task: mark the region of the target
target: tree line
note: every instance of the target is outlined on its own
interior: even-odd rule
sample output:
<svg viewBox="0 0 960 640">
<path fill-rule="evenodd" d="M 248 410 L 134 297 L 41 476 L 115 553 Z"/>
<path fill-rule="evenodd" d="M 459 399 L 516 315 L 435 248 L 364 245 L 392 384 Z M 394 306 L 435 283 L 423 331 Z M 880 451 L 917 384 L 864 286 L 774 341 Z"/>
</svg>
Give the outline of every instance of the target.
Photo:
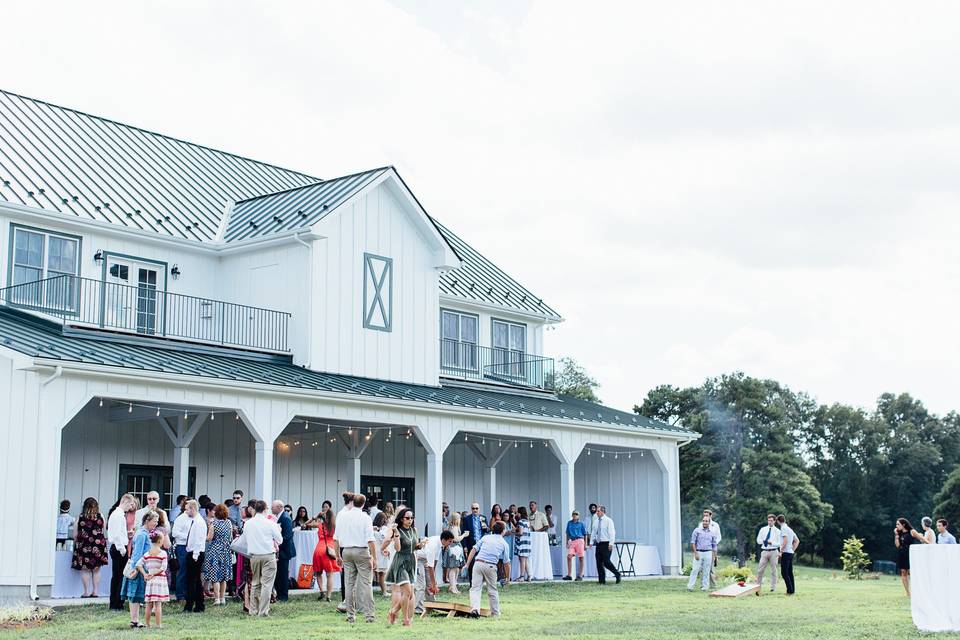
<svg viewBox="0 0 960 640">
<path fill-rule="evenodd" d="M 701 386 L 681 388 L 665 384 L 652 389 L 634 411 L 645 416 L 687 428 L 701 435 L 700 439 L 680 449 L 682 519 L 685 531 L 696 525 L 703 508 L 711 507 L 722 526 L 725 540 L 736 540 L 735 553 L 741 563 L 752 557 L 756 531 L 764 524 L 767 513 L 785 513 L 803 542 L 800 552 L 821 558 L 827 566 L 838 566 L 846 537 L 859 536 L 872 559 L 895 559 L 892 533 L 896 518 L 905 517 L 919 529 L 921 516 L 948 518 L 955 533 L 960 522 L 960 415 L 955 411 L 938 417 L 908 393 L 883 393 L 872 410 L 841 404 L 823 404 L 774 380 L 753 378 L 740 372 L 707 379 Z M 582 397 L 585 387 L 595 401 L 596 382 L 572 360 L 563 361 L 566 375 L 557 380 L 576 382 L 564 388 Z"/>
</svg>

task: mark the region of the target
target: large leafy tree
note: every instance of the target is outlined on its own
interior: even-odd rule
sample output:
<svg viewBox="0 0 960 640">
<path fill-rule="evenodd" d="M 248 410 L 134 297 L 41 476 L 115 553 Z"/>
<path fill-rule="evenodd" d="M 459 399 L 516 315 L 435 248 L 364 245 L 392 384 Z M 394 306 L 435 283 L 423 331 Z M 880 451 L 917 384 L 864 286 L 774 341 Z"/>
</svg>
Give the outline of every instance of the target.
<svg viewBox="0 0 960 640">
<path fill-rule="evenodd" d="M 596 394 L 596 390 L 600 385 L 577 361 L 569 357 L 564 357 L 559 359 L 557 363 L 558 367 L 554 382 L 556 393 L 563 395 L 568 395 L 591 402 L 601 402 Z"/>
<path fill-rule="evenodd" d="M 938 518 L 943 518 L 947 519 L 953 532 L 956 533 L 960 524 L 960 466 L 957 466 L 947 479 L 942 489 L 935 497 L 935 505 L 933 513 Z"/>
</svg>

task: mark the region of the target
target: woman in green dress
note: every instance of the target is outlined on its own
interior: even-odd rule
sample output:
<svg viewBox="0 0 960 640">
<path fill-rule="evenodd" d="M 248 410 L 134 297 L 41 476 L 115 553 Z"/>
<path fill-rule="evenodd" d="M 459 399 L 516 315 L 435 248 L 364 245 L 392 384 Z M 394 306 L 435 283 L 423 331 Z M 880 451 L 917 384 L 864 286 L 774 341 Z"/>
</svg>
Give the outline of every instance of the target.
<svg viewBox="0 0 960 640">
<path fill-rule="evenodd" d="M 395 520 L 390 526 L 390 532 L 384 539 L 382 551 L 392 545 L 395 553 L 385 581 L 393 585 L 390 610 L 388 616 L 389 624 L 394 624 L 398 614 L 402 611 L 404 616 L 403 625 L 410 627 L 414 610 L 414 594 L 413 590 L 416 578 L 416 560 L 414 554 L 419 545 L 419 537 L 414 526 L 414 514 L 412 510 L 404 508 L 398 512 Z"/>
</svg>

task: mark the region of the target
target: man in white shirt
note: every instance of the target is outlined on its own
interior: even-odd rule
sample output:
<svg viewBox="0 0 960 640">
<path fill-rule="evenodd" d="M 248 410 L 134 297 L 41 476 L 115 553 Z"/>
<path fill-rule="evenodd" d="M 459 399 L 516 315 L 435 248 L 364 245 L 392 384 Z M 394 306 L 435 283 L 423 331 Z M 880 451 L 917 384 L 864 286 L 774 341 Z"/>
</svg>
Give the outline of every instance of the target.
<svg viewBox="0 0 960 640">
<path fill-rule="evenodd" d="M 270 601 L 277 572 L 277 555 L 274 548 L 282 542 L 282 533 L 276 521 L 268 519 L 265 513 L 267 507 L 265 501 L 258 500 L 254 508 L 255 516 L 246 523 L 242 534 L 247 544 L 252 574 L 250 597 L 250 615 L 269 616 Z"/>
<path fill-rule="evenodd" d="M 336 522 L 339 522 L 343 514 L 353 508 L 353 500 L 354 494 L 348 491 L 342 492 L 342 497 L 344 504 L 343 506 L 336 515 Z M 346 600 L 346 582 L 343 578 L 343 574 L 341 571 L 341 601 L 336 608 L 339 613 L 346 613 L 347 609 Z"/>
<path fill-rule="evenodd" d="M 372 520 L 362 509 L 365 502 L 365 496 L 357 493 L 353 499 L 353 508 L 347 511 L 342 511 L 337 521 L 334 534 L 334 542 L 343 567 L 343 575 L 346 586 L 346 610 L 348 622 L 354 622 L 357 608 L 362 612 L 367 622 L 373 622 L 375 618 L 372 585 L 372 577 L 377 561 Z"/>
<path fill-rule="evenodd" d="M 203 588 L 201 582 L 201 573 L 204 561 L 207 530 L 207 523 L 199 514 L 199 503 L 195 500 L 191 500 L 186 503 L 184 515 L 188 518 L 186 534 L 183 539 L 186 553 L 186 598 L 183 612 L 203 612 L 205 608 Z"/>
<path fill-rule="evenodd" d="M 765 571 L 769 565 L 771 573 L 771 592 L 775 592 L 777 581 L 777 571 L 780 547 L 782 540 L 781 532 L 776 526 L 776 517 L 772 514 L 767 515 L 767 526 L 761 528 L 757 534 L 756 543 L 761 546 L 761 553 L 757 576 L 757 583 L 762 585 Z"/>
<path fill-rule="evenodd" d="M 587 531 L 587 536 L 586 545 L 591 546 L 595 543 L 592 537 L 592 533 L 596 526 L 598 518 L 597 515 L 597 506 L 595 503 L 591 503 L 588 508 L 589 514 L 585 523 Z"/>
<path fill-rule="evenodd" d="M 422 547 L 414 552 L 417 562 L 417 574 L 414 592 L 415 598 L 415 613 L 424 613 L 423 605 L 424 601 L 434 602 L 439 589 L 436 583 L 436 566 L 441 556 L 443 550 L 449 546 L 455 536 L 449 531 L 444 531 L 439 535 L 426 538 L 421 540 Z"/>
<path fill-rule="evenodd" d="M 711 509 L 704 509 L 702 513 L 702 517 L 708 517 L 710 522 L 709 527 L 709 531 L 714 534 L 717 546 L 717 550 L 719 550 L 719 545 L 722 538 L 720 525 L 715 521 L 713 519 L 713 513 Z M 716 587 L 716 571 L 718 564 L 718 554 L 714 552 L 712 559 L 712 564 L 710 570 L 709 584 L 711 588 Z"/>
<path fill-rule="evenodd" d="M 606 570 L 608 569 L 614 574 L 617 585 L 621 582 L 621 575 L 611 560 L 611 546 L 616 540 L 615 523 L 606 515 L 605 505 L 597 505 L 597 519 L 591 534 L 591 539 L 596 547 L 596 560 L 598 576 L 598 581 L 601 585 L 606 583 Z"/>
<path fill-rule="evenodd" d="M 127 549 L 130 538 L 127 527 L 126 513 L 136 509 L 136 500 L 129 494 L 124 494 L 113 512 L 109 515 L 107 527 L 108 552 L 110 557 L 111 567 L 110 610 L 123 610 L 123 601 L 120 594 L 123 580 L 123 572 L 127 559 Z"/>
<path fill-rule="evenodd" d="M 793 569 L 793 562 L 794 554 L 799 544 L 799 539 L 795 532 L 788 525 L 785 520 L 785 516 L 781 514 L 777 518 L 781 534 L 780 557 L 780 565 L 781 575 L 785 584 L 787 596 L 795 594 L 795 583 Z"/>
<path fill-rule="evenodd" d="M 368 512 L 371 520 L 375 519 L 377 514 L 382 510 L 378 509 L 379 500 L 376 496 L 372 495 L 367 498 Z"/>
</svg>

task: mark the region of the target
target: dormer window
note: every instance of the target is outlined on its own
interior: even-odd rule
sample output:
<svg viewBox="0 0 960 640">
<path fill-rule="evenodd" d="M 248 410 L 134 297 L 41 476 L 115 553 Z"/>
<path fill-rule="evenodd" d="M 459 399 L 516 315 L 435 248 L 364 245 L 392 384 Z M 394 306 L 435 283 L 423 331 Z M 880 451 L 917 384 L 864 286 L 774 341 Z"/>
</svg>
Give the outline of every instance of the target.
<svg viewBox="0 0 960 640">
<path fill-rule="evenodd" d="M 478 341 L 478 316 L 466 313 L 448 310 L 441 310 L 441 364 L 444 369 L 476 371 L 478 365 L 477 349 Z"/>
</svg>

